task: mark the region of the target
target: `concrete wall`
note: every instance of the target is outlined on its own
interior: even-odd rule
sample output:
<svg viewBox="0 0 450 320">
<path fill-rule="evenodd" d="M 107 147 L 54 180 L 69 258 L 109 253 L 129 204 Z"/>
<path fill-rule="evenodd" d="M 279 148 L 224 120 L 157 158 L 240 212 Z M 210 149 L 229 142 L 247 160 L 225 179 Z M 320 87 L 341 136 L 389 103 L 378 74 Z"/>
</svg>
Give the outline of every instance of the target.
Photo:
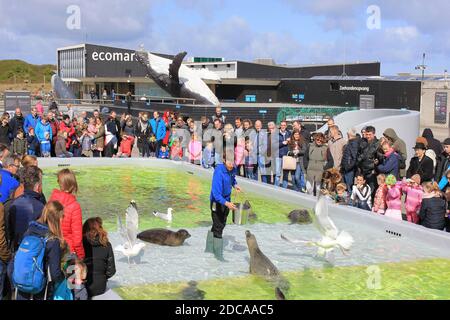
<svg viewBox="0 0 450 320">
<path fill-rule="evenodd" d="M 450 238 L 450 234 L 442 231 L 426 229 L 426 228 L 403 221 L 396 221 L 386 217 L 369 213 L 369 212 L 350 207 L 330 204 L 330 215 L 332 218 L 337 216 L 344 217 L 356 224 L 370 225 L 377 234 L 381 237 L 391 237 L 395 234 L 400 237 L 413 239 L 442 250 L 443 256 L 449 256 Z M 156 168 L 172 168 L 190 174 L 209 179 L 212 179 L 213 170 L 208 170 L 187 163 L 164 160 L 148 159 L 95 159 L 95 162 L 91 159 L 76 158 L 72 159 L 63 159 L 48 158 L 39 160 L 40 168 L 45 168 L 61 166 L 61 168 L 73 166 L 122 166 L 126 165 L 137 169 L 141 166 L 146 166 Z M 238 178 L 238 183 L 243 189 L 261 196 L 268 197 L 274 197 L 279 201 L 283 201 L 296 204 L 300 207 L 304 207 L 309 209 L 313 209 L 317 201 L 314 197 L 302 194 L 291 190 L 287 190 L 269 185 L 263 184 L 246 179 Z"/>
<path fill-rule="evenodd" d="M 420 125 L 421 129 L 421 133 L 425 128 L 431 128 L 435 136 L 438 140 L 442 141 L 449 137 L 450 137 L 450 118 L 449 120 L 450 112 L 450 81 L 447 83 L 443 81 L 425 81 L 422 87 L 421 117 Z M 436 93 L 447 93 L 448 99 L 447 103 L 446 122 L 445 124 L 439 124 L 435 123 L 435 107 Z"/>
<path fill-rule="evenodd" d="M 376 135 L 378 138 L 382 137 L 385 130 L 389 128 L 393 128 L 399 137 L 405 141 L 407 147 L 408 159 L 409 160 L 413 157 L 414 153 L 413 148 L 416 140 L 420 133 L 420 112 L 403 110 L 381 109 L 374 110 L 365 110 L 351 111 L 340 114 L 335 118 L 335 122 L 339 127 L 346 138 L 348 129 L 355 128 L 359 133 L 363 127 L 370 125 L 376 127 Z M 326 125 L 318 131 L 325 132 L 327 128 Z"/>
</svg>

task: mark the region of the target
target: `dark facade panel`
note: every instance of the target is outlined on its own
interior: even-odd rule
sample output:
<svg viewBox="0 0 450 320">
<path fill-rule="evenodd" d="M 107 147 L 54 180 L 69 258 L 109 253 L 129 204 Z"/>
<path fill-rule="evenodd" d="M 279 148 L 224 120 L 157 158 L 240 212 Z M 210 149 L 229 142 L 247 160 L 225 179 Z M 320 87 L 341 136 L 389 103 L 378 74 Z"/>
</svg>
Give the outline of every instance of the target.
<svg viewBox="0 0 450 320">
<path fill-rule="evenodd" d="M 240 85 L 216 85 L 216 94 L 217 98 L 221 101 L 227 101 L 246 102 L 246 96 L 256 96 L 256 103 L 261 103 L 276 102 L 278 99 L 277 87 L 254 86 Z"/>
<path fill-rule="evenodd" d="M 421 85 L 420 81 L 388 81 L 374 80 L 364 81 L 342 80 L 305 80 L 283 80 L 280 84 L 278 92 L 278 102 L 289 103 L 297 103 L 314 105 L 345 106 L 355 106 L 359 107 L 361 95 L 373 95 L 375 98 L 375 108 L 389 108 L 396 109 L 407 108 L 411 110 L 420 111 Z"/>
<path fill-rule="evenodd" d="M 346 65 L 344 70 L 344 65 L 314 66 L 291 68 L 276 66 L 272 66 L 252 63 L 242 62 L 239 61 L 237 67 L 237 74 L 238 78 L 267 79 L 286 79 L 311 78 L 315 76 L 341 76 L 344 72 L 349 76 L 380 76 L 381 66 L 379 62 L 373 63 L 350 64 Z"/>
</svg>

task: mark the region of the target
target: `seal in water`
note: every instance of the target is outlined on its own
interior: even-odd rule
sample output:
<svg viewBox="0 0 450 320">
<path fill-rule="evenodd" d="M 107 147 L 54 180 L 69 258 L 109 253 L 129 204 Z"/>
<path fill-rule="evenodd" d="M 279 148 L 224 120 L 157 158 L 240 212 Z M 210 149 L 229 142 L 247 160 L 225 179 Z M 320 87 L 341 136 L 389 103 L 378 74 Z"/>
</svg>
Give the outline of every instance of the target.
<svg viewBox="0 0 450 320">
<path fill-rule="evenodd" d="M 174 232 L 166 229 L 151 229 L 141 233 L 137 236 L 140 240 L 154 244 L 165 246 L 170 246 L 174 247 L 183 245 L 185 240 L 191 237 L 188 231 L 184 230 L 179 230 L 178 232 Z"/>
<path fill-rule="evenodd" d="M 288 216 L 288 217 L 291 222 L 291 224 L 310 224 L 313 222 L 309 213 L 307 210 L 295 210 L 291 212 L 290 212 Z"/>
<path fill-rule="evenodd" d="M 263 253 L 260 249 L 256 240 L 256 238 L 250 231 L 246 231 L 246 239 L 250 255 L 250 273 L 255 275 L 268 276 L 272 277 L 273 276 L 279 276 L 280 274 L 278 270 L 272 262 Z"/>
<path fill-rule="evenodd" d="M 246 238 L 249 251 L 250 255 L 250 274 L 262 276 L 266 278 L 271 283 L 275 286 L 275 295 L 277 299 L 281 299 L 284 295 L 283 291 L 289 290 L 290 285 L 286 279 L 282 276 L 276 266 L 272 263 L 268 257 L 263 254 L 259 247 L 255 237 L 250 231 L 246 231 Z"/>
</svg>

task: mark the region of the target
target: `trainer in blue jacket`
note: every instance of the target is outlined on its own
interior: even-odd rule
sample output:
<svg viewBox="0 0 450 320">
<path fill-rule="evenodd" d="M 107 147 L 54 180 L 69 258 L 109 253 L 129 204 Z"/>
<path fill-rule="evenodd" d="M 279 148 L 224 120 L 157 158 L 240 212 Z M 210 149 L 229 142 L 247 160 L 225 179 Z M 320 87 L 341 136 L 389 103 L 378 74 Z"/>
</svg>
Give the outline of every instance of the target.
<svg viewBox="0 0 450 320">
<path fill-rule="evenodd" d="M 163 119 L 161 119 L 158 112 L 154 112 L 154 118 L 149 121 L 150 125 L 151 125 L 152 131 L 155 134 L 157 142 L 156 145 L 156 154 L 158 155 L 162 142 L 165 137 L 166 133 L 166 125 Z"/>
<path fill-rule="evenodd" d="M 10 157 L 8 157 L 3 160 L 3 169 L 0 170 L 1 181 L 0 188 L 0 201 L 4 204 L 10 197 L 11 193 L 15 191 L 19 186 L 19 182 L 14 178 L 13 174 L 17 174 L 18 167 L 16 167 L 14 159 Z"/>
<path fill-rule="evenodd" d="M 29 129 L 31 126 L 34 130 L 39 120 L 39 116 L 37 114 L 36 108 L 33 107 L 31 110 L 31 114 L 28 114 L 25 119 L 24 126 L 24 131 L 27 135 L 29 131 Z"/>
<path fill-rule="evenodd" d="M 230 210 L 237 210 L 236 206 L 231 201 L 231 194 L 233 187 L 238 193 L 242 190 L 237 186 L 236 175 L 236 171 L 233 159 L 227 159 L 224 152 L 223 162 L 225 163 L 217 166 L 214 172 L 210 197 L 210 203 L 213 225 L 211 231 L 208 232 L 205 252 L 214 253 L 215 257 L 220 261 L 224 261 L 223 254 L 223 241 L 222 236 Z"/>
</svg>

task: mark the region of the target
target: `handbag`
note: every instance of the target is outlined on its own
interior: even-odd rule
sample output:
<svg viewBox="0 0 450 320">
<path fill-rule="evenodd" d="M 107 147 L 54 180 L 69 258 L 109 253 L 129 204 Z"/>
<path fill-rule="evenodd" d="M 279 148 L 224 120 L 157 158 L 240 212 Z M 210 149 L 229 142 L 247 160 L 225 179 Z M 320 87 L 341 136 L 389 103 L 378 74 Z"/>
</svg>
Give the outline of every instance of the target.
<svg viewBox="0 0 450 320">
<path fill-rule="evenodd" d="M 283 158 L 283 162 L 282 169 L 285 170 L 292 171 L 296 170 L 297 166 L 297 159 L 293 157 L 289 156 L 284 156 Z"/>
</svg>

